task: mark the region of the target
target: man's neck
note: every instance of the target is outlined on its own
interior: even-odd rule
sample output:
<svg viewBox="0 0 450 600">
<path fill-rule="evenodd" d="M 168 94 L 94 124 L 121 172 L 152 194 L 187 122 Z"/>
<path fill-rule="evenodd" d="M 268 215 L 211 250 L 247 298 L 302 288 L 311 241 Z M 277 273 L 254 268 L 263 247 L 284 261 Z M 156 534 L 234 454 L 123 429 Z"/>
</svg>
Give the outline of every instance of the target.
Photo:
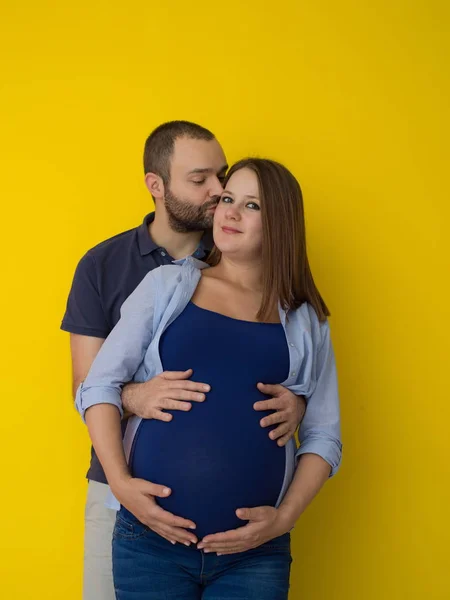
<svg viewBox="0 0 450 600">
<path fill-rule="evenodd" d="M 203 231 L 195 232 L 180 233 L 173 230 L 170 225 L 167 213 L 163 210 L 157 210 L 154 219 L 149 226 L 149 232 L 152 239 L 156 245 L 165 249 L 169 255 L 175 259 L 181 259 L 194 253 L 203 235 Z"/>
</svg>

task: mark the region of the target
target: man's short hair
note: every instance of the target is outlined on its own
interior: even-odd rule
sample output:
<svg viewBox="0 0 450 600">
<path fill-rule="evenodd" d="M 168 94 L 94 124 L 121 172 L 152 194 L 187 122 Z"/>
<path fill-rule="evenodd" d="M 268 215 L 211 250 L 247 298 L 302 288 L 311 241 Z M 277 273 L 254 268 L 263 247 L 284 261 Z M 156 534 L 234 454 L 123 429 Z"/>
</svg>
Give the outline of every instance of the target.
<svg viewBox="0 0 450 600">
<path fill-rule="evenodd" d="M 210 141 L 216 138 L 211 131 L 197 124 L 187 121 L 178 120 L 168 122 L 159 126 L 150 134 L 145 143 L 144 156 L 144 173 L 154 173 L 160 176 L 166 186 L 170 181 L 170 165 L 175 143 L 178 138 L 186 137 L 186 138 Z"/>
</svg>

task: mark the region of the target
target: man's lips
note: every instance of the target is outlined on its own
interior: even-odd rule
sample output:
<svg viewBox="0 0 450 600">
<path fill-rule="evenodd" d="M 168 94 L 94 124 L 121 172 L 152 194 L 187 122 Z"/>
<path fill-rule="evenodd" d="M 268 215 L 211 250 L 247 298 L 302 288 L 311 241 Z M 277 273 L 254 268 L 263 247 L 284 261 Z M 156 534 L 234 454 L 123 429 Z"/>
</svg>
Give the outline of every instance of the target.
<svg viewBox="0 0 450 600">
<path fill-rule="evenodd" d="M 223 232 L 230 234 L 242 233 L 242 232 L 238 230 L 231 227 L 223 226 L 222 229 Z"/>
</svg>

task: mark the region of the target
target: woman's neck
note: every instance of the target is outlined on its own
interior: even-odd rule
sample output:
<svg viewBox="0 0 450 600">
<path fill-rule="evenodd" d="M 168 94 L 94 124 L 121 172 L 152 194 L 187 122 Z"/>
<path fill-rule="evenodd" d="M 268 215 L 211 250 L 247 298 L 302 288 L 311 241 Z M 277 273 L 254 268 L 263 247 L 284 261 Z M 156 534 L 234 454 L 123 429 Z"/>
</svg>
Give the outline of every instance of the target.
<svg viewBox="0 0 450 600">
<path fill-rule="evenodd" d="M 262 265 L 260 259 L 245 261 L 228 257 L 222 255 L 220 262 L 211 269 L 215 276 L 228 281 L 241 288 L 258 292 L 262 291 Z"/>
</svg>

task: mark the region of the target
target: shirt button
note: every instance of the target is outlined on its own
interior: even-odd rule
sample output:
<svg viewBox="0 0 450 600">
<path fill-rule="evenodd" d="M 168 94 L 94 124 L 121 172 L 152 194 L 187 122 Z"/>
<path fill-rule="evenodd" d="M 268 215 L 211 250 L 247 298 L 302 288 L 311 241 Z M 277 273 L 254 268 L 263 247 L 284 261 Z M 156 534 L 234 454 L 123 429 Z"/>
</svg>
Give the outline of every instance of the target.
<svg viewBox="0 0 450 600">
<path fill-rule="evenodd" d="M 290 342 L 292 343 L 289 343 L 290 347 L 294 347 L 294 343 Z"/>
<path fill-rule="evenodd" d="M 164 256 L 166 256 L 166 252 L 162 251 L 161 250 L 161 255 Z"/>
<path fill-rule="evenodd" d="M 293 371 L 290 373 L 291 377 L 292 377 L 296 376 L 296 372 L 294 371 Z"/>
</svg>

